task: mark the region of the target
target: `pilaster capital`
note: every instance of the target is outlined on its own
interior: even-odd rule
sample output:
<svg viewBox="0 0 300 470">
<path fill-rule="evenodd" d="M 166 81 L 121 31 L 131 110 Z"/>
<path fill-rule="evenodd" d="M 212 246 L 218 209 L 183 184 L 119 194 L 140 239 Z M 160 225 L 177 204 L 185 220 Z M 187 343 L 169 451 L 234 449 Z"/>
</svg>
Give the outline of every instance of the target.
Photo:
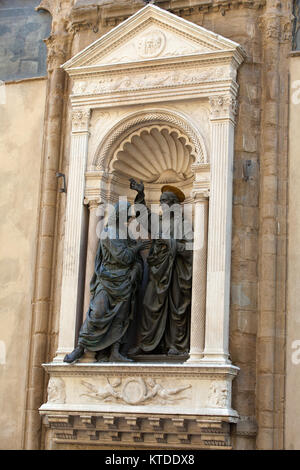
<svg viewBox="0 0 300 470">
<path fill-rule="evenodd" d="M 235 118 L 237 114 L 238 108 L 238 101 L 233 95 L 229 94 L 225 94 L 223 95 L 214 95 L 209 97 L 210 109 L 210 118 L 213 122 L 213 120 L 230 120 L 235 122 Z"/>
<path fill-rule="evenodd" d="M 82 132 L 87 133 L 89 128 L 89 124 L 91 113 L 91 112 L 90 108 L 80 108 L 76 109 L 73 109 L 72 114 L 72 133 L 80 133 Z"/>
<path fill-rule="evenodd" d="M 199 202 L 204 203 L 208 202 L 210 194 L 210 192 L 209 188 L 205 187 L 199 187 L 196 185 L 195 184 L 191 192 L 191 196 L 194 202 L 195 203 Z"/>
<path fill-rule="evenodd" d="M 49 73 L 50 72 L 56 69 L 59 69 L 62 64 L 67 60 L 69 47 L 69 39 L 68 34 L 64 33 L 62 34 L 53 34 L 48 38 L 44 40 L 48 50 L 47 63 Z"/>
<path fill-rule="evenodd" d="M 273 42 L 290 42 L 292 39 L 293 28 L 295 16 L 287 9 L 285 12 L 282 8 L 281 2 L 272 0 L 274 1 L 270 5 L 266 10 L 264 15 L 260 17 L 259 25 L 264 35 L 266 41 Z"/>
<path fill-rule="evenodd" d="M 275 10 L 263 16 L 262 16 L 260 20 L 259 25 L 263 32 L 267 40 L 268 39 L 279 40 L 280 38 L 281 33 L 280 18 L 279 14 Z"/>
<path fill-rule="evenodd" d="M 281 42 L 291 42 L 293 37 L 293 28 L 295 17 L 294 15 L 290 14 L 291 15 L 284 16 L 282 17 L 281 22 Z"/>
<path fill-rule="evenodd" d="M 191 167 L 192 171 L 195 175 L 198 174 L 203 174 L 201 175 L 208 174 L 209 174 L 210 170 L 210 164 L 208 163 L 194 162 Z"/>
<path fill-rule="evenodd" d="M 84 205 L 88 206 L 89 210 L 90 211 L 98 208 L 101 203 L 101 198 L 99 197 L 95 199 L 84 198 Z"/>
<path fill-rule="evenodd" d="M 210 178 L 210 164 L 194 163 L 192 166 L 192 170 L 195 175 L 195 179 L 191 193 L 191 197 L 193 198 L 195 202 L 202 200 L 206 200 L 209 198 Z"/>
</svg>

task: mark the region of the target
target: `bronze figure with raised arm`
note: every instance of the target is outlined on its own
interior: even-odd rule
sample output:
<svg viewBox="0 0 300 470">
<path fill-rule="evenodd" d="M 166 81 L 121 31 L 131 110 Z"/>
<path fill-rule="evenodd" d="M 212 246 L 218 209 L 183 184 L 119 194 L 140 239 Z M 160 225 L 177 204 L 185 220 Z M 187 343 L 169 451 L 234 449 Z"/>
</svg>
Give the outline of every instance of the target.
<svg viewBox="0 0 300 470">
<path fill-rule="evenodd" d="M 162 187 L 162 193 L 160 199 L 163 214 L 159 216 L 147 208 L 149 221 L 153 217 L 158 217 L 158 237 L 152 240 L 151 248 L 147 260 L 149 271 L 149 279 L 145 292 L 140 321 L 140 329 L 136 346 L 129 351 L 128 355 L 133 356 L 145 353 L 176 355 L 187 355 L 189 351 L 190 331 L 190 317 L 192 274 L 192 251 L 187 249 L 187 243 L 191 242 L 183 234 L 179 239 L 176 235 L 176 224 L 183 224 L 182 212 L 179 211 L 179 217 L 173 209 L 175 204 L 178 208 L 185 198 L 183 192 L 178 188 L 167 185 Z M 135 204 L 142 204 L 146 206 L 143 183 L 130 179 L 130 189 L 137 191 Z M 163 215 L 169 211 L 169 224 L 167 231 L 162 222 Z M 147 227 L 152 227 L 150 222 Z"/>
</svg>

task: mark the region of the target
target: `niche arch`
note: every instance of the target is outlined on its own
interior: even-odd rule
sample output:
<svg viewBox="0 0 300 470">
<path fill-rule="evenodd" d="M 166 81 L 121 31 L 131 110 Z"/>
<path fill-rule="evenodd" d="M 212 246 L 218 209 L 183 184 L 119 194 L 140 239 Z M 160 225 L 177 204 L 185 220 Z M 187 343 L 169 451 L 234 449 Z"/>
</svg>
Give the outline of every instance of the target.
<svg viewBox="0 0 300 470">
<path fill-rule="evenodd" d="M 192 145 L 192 152 L 195 158 L 195 163 L 209 163 L 209 159 L 206 145 L 200 130 L 192 123 L 191 119 L 183 114 L 173 110 L 169 110 L 154 108 L 134 113 L 124 118 L 116 124 L 113 127 L 106 135 L 101 142 L 98 147 L 93 161 L 93 165 L 96 170 L 109 171 L 109 165 L 114 156 L 117 149 L 130 135 L 142 128 L 151 125 L 163 126 L 168 125 L 179 132 L 181 135 L 185 135 L 187 139 Z"/>
</svg>

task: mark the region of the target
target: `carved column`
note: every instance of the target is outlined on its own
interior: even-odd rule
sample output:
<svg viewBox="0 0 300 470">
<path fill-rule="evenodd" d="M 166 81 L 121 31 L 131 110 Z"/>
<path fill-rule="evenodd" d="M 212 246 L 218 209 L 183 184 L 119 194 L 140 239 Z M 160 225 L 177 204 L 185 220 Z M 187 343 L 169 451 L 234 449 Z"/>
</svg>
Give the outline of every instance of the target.
<svg viewBox="0 0 300 470">
<path fill-rule="evenodd" d="M 192 166 L 195 174 L 195 181 L 192 192 L 192 197 L 194 197 L 194 243 L 193 266 L 192 304 L 191 315 L 191 328 L 190 351 L 190 357 L 188 362 L 198 362 L 203 356 L 204 347 L 205 329 L 206 295 L 207 261 L 207 235 L 209 184 L 209 165 L 205 164 L 196 164 Z"/>
<path fill-rule="evenodd" d="M 72 126 L 71 149 L 67 199 L 65 235 L 63 261 L 63 270 L 61 304 L 58 348 L 57 355 L 54 361 L 61 362 L 65 354 L 72 351 L 75 343 L 76 323 L 76 319 L 82 308 L 82 294 L 80 291 L 80 281 L 83 278 L 82 267 L 83 252 L 85 247 L 85 233 L 86 225 L 84 222 L 84 197 L 85 175 L 88 147 L 90 109 L 74 109 L 72 116 Z"/>
<path fill-rule="evenodd" d="M 230 277 L 231 255 L 232 209 L 232 189 L 234 142 L 234 118 L 236 107 L 236 101 L 234 97 L 229 95 L 216 96 L 210 97 L 211 115 L 211 181 L 209 215 L 207 283 L 206 324 L 204 360 L 211 362 L 228 362 L 229 323 Z"/>
<path fill-rule="evenodd" d="M 264 14 L 261 18 L 262 42 L 264 46 L 262 58 L 263 63 L 261 88 L 262 92 L 261 137 L 260 160 L 260 207 L 259 262 L 258 268 L 259 276 L 257 338 L 257 369 L 256 413 L 258 424 L 258 431 L 256 445 L 258 449 L 271 450 L 284 448 L 284 401 L 286 373 L 283 353 L 286 343 L 285 331 L 286 313 L 286 265 L 286 218 L 287 204 L 288 150 L 287 136 L 288 110 L 288 77 L 284 78 L 284 71 L 288 69 L 287 59 L 291 46 L 291 36 L 292 20 L 289 2 L 280 2 L 267 0 Z M 268 421 L 264 418 L 268 414 Z"/>
<path fill-rule="evenodd" d="M 48 68 L 47 101 L 45 112 L 44 137 L 43 144 L 41 193 L 35 273 L 35 279 L 32 309 L 31 340 L 29 350 L 27 384 L 26 413 L 24 430 L 25 429 L 23 445 L 25 449 L 38 449 L 41 436 L 41 421 L 37 408 L 42 403 L 44 395 L 42 375 L 43 374 L 42 363 L 47 360 L 47 346 L 49 318 L 51 314 L 51 304 L 52 272 L 54 260 L 54 250 L 55 228 L 57 209 L 57 182 L 56 173 L 59 169 L 60 160 L 62 125 L 64 111 L 65 73 L 60 67 L 68 57 L 71 38 L 66 34 L 62 26 L 58 22 L 56 32 L 52 33 L 49 39 L 45 40 L 48 50 Z"/>
<path fill-rule="evenodd" d="M 86 313 L 88 309 L 90 300 L 90 282 L 92 277 L 94 273 L 95 259 L 101 230 L 98 226 L 98 209 L 100 200 L 99 199 L 87 200 L 85 201 L 88 206 L 89 210 L 89 223 L 88 234 L 87 251 L 86 264 L 85 287 L 84 303 L 83 314 L 83 320 L 85 319 Z"/>
</svg>

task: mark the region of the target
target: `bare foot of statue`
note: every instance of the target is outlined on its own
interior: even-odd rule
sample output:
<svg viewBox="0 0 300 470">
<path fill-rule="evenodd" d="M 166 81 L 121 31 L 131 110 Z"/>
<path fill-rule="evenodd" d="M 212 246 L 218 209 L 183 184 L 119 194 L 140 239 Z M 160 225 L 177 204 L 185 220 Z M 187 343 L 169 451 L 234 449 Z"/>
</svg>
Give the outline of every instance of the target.
<svg viewBox="0 0 300 470">
<path fill-rule="evenodd" d="M 169 349 L 167 354 L 169 355 L 167 356 L 181 355 L 182 353 L 177 349 L 173 347 Z"/>
<path fill-rule="evenodd" d="M 69 363 L 73 363 L 80 359 L 83 355 L 84 353 L 84 349 L 82 346 L 78 345 L 71 353 L 66 355 L 64 358 L 64 362 Z"/>
<path fill-rule="evenodd" d="M 111 351 L 109 358 L 109 362 L 134 362 L 133 360 L 121 354 L 119 350 L 119 344 L 117 343 L 112 346 Z"/>
<path fill-rule="evenodd" d="M 173 347 L 169 349 L 167 354 L 169 355 L 167 356 L 177 356 L 179 355 L 183 357 L 188 357 L 189 355 L 190 354 L 186 351 L 180 351 L 176 348 Z"/>
<path fill-rule="evenodd" d="M 103 352 L 104 351 L 99 351 L 97 352 L 95 357 L 97 362 L 108 362 L 109 360 L 109 359 L 107 351 Z"/>
<path fill-rule="evenodd" d="M 128 352 L 128 356 L 136 356 L 140 354 L 144 354 L 143 353 L 142 349 L 138 346 L 131 348 Z"/>
</svg>

